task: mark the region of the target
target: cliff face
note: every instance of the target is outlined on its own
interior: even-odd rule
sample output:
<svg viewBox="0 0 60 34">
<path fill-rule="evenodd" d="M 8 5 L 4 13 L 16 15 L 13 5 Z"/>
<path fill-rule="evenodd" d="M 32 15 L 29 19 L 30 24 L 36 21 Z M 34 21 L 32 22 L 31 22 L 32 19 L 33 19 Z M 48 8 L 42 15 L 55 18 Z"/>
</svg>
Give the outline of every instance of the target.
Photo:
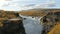
<svg viewBox="0 0 60 34">
<path fill-rule="evenodd" d="M 50 12 L 45 16 L 42 18 L 42 22 L 43 26 L 42 34 L 47 34 L 51 32 L 51 30 L 54 30 L 53 27 L 54 29 L 56 25 L 60 20 L 60 11 L 58 12 Z M 58 31 L 60 30 L 56 30 L 55 29 L 55 33 Z M 60 24 L 60 23 L 59 22 L 59 24 Z M 59 29 L 59 28 L 58 27 L 58 29 Z M 53 33 L 53 32 L 52 31 L 52 33 Z"/>
<path fill-rule="evenodd" d="M 57 19 L 56 17 L 57 21 L 55 25 L 52 29 L 48 34 L 60 34 L 60 12 L 56 12 L 55 14 L 57 15 Z"/>
<path fill-rule="evenodd" d="M 25 34 L 25 30 L 23 26 L 22 20 L 5 20 L 1 23 L 3 23 L 3 27 L 0 28 L 1 34 Z"/>
<path fill-rule="evenodd" d="M 19 15 L 19 14 L 12 11 L 11 12 L 7 11 L 0 11 L 0 34 L 27 34 L 25 32 L 25 28 L 24 30 L 22 19 Z M 14 20 L 15 19 L 17 20 Z"/>
<path fill-rule="evenodd" d="M 0 10 L 0 20 L 0 24 L 2 24 L 1 22 L 3 22 L 3 20 L 7 20 L 15 18 L 18 18 L 17 13 L 11 12 Z M 0 25 L 1 27 L 3 25 Z"/>
</svg>

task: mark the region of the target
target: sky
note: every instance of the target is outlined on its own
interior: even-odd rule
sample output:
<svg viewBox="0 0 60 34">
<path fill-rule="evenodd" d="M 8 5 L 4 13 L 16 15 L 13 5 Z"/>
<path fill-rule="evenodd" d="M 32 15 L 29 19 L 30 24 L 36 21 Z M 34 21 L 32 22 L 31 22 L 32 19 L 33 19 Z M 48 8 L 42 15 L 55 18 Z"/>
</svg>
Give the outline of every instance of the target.
<svg viewBox="0 0 60 34">
<path fill-rule="evenodd" d="M 16 11 L 25 10 L 38 8 L 60 8 L 60 0 L 0 0 L 0 10 L 5 10 L 12 11 Z"/>
</svg>

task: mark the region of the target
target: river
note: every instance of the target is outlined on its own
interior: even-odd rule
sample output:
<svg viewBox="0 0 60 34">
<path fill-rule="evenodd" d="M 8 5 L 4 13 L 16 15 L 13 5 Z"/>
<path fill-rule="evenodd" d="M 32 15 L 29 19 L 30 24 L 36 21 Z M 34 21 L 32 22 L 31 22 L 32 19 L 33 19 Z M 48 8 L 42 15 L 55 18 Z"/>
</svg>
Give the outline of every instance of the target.
<svg viewBox="0 0 60 34">
<path fill-rule="evenodd" d="M 27 16 L 19 15 L 23 18 L 23 22 L 25 29 L 26 34 L 41 34 L 42 29 L 42 25 L 40 23 L 40 19 L 41 18 L 37 17 L 32 18 L 31 16 Z M 25 19 L 24 20 L 24 18 L 25 18 Z"/>
</svg>

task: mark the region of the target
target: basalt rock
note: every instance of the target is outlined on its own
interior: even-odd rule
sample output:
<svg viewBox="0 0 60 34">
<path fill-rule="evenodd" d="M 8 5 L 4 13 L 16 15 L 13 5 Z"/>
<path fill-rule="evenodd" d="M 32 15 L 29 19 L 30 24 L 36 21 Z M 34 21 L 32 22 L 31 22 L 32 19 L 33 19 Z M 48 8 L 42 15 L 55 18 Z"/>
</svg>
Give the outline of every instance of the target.
<svg viewBox="0 0 60 34">
<path fill-rule="evenodd" d="M 53 12 L 55 13 L 51 12 L 49 13 L 45 16 L 43 17 L 41 21 L 42 21 L 43 27 L 42 34 L 48 34 L 48 32 L 50 32 L 55 25 L 56 25 L 59 20 L 60 22 L 60 12 Z"/>
<path fill-rule="evenodd" d="M 19 15 L 18 13 L 5 11 L 0 11 L 0 34 L 26 34 L 25 31 L 23 24 L 22 19 Z M 17 18 L 18 18 L 18 19 L 17 20 Z"/>
<path fill-rule="evenodd" d="M 5 20 L 1 23 L 3 23 L 3 27 L 0 28 L 1 34 L 25 34 L 25 30 L 23 26 L 23 24 L 21 20 Z"/>
</svg>

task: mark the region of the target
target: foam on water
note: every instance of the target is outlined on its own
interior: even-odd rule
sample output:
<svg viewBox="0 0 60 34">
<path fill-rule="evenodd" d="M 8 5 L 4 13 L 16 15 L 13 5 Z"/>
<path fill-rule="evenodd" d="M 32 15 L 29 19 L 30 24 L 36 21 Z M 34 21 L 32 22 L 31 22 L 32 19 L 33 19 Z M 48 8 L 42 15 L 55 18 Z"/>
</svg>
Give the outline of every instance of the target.
<svg viewBox="0 0 60 34">
<path fill-rule="evenodd" d="M 40 18 L 36 17 L 32 18 L 30 16 L 30 18 L 26 16 L 25 17 L 23 15 L 22 18 L 25 18 L 26 17 L 26 20 L 23 20 L 23 23 L 25 28 L 26 34 L 41 34 L 42 29 L 42 25 L 40 25 Z"/>
</svg>

